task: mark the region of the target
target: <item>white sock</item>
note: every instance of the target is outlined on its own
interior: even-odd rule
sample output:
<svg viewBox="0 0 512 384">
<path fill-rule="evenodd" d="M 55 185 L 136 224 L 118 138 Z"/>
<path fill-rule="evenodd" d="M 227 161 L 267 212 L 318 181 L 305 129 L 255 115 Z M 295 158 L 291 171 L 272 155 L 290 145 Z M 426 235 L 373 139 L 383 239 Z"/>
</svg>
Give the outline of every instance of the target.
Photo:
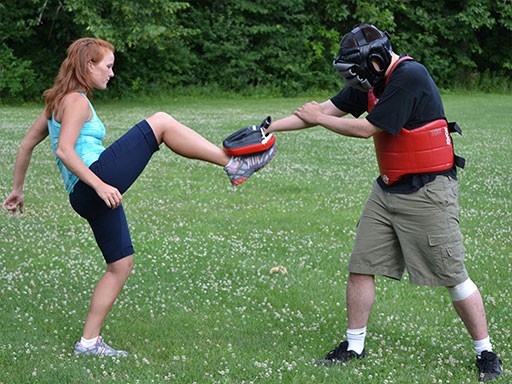
<svg viewBox="0 0 512 384">
<path fill-rule="evenodd" d="M 347 334 L 346 332 L 348 344 L 348 350 L 352 350 L 358 354 L 361 354 L 364 348 L 365 339 L 366 335 L 366 327 L 358 329 L 347 329 Z"/>
<path fill-rule="evenodd" d="M 92 339 L 86 339 L 82 337 L 81 336 L 80 344 L 86 348 L 89 348 L 93 346 L 97 343 L 98 339 L 99 336 Z"/>
<path fill-rule="evenodd" d="M 490 342 L 490 338 L 489 336 L 485 338 L 480 340 L 474 340 L 474 344 L 476 353 L 479 355 L 484 351 L 488 351 L 491 352 L 492 350 L 492 343 Z"/>
</svg>

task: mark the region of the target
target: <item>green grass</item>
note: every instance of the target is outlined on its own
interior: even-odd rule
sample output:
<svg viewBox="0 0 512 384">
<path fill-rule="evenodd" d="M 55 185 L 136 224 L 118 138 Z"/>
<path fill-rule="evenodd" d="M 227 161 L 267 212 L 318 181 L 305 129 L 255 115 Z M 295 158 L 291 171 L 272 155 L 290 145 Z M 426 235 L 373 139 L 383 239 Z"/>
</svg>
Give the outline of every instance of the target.
<svg viewBox="0 0 512 384">
<path fill-rule="evenodd" d="M 403 282 L 377 278 L 377 298 L 368 328 L 367 359 L 327 370 L 311 363 L 337 344 L 345 331 L 345 297 L 346 269 L 358 217 L 377 172 L 372 142 L 347 138 L 316 128 L 278 135 L 279 153 L 270 165 L 236 190 L 231 188 L 221 167 L 180 158 L 163 148 L 154 157 L 144 174 L 125 195 L 124 202 L 137 254 L 135 268 L 101 332 L 109 344 L 132 352 L 127 359 L 73 358 L 73 343 L 79 338 L 92 289 L 105 268 L 87 224 L 71 210 L 47 141 L 36 149 L 26 182 L 26 213 L 18 220 L 5 213 L 0 217 L 0 383 L 355 383 L 476 383 L 473 346 L 444 289 L 412 286 L 405 277 Z M 506 374 L 501 382 L 510 382 L 512 266 L 511 169 L 512 135 L 509 116 L 512 96 L 451 94 L 444 97 L 447 115 L 462 126 L 465 136 L 455 138 L 457 152 L 468 160 L 466 169 L 461 171 L 461 225 L 467 250 L 467 267 L 485 300 L 492 339 L 505 364 Z M 95 105 L 107 128 L 109 143 L 140 119 L 163 109 L 219 145 L 226 135 L 269 114 L 280 119 L 308 99 L 231 98 L 219 99 L 176 98 L 138 104 L 129 101 Z M 11 191 L 13 163 L 19 142 L 39 111 L 40 105 L 0 108 L 0 199 Z M 270 274 L 272 266 L 286 266 L 288 275 Z"/>
</svg>

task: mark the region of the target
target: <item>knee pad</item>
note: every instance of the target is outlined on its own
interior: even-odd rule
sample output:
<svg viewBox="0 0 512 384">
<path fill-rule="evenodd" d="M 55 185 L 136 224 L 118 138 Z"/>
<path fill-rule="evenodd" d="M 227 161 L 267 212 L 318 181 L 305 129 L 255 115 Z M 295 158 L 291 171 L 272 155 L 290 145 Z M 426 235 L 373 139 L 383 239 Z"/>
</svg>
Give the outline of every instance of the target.
<svg viewBox="0 0 512 384">
<path fill-rule="evenodd" d="M 477 286 L 474 283 L 469 277 L 468 279 L 461 283 L 455 286 L 447 288 L 450 294 L 453 302 L 461 301 L 465 299 L 478 290 Z"/>
</svg>

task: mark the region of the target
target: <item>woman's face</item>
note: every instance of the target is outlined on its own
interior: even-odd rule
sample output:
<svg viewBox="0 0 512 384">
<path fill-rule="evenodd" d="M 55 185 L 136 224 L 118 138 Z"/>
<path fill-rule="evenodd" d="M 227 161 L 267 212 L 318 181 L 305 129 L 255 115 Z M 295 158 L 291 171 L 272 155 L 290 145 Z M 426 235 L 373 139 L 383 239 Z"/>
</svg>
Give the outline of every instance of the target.
<svg viewBox="0 0 512 384">
<path fill-rule="evenodd" d="M 114 54 L 111 50 L 106 50 L 104 56 L 101 61 L 95 63 L 91 61 L 89 64 L 89 73 L 91 77 L 93 88 L 101 90 L 106 89 L 107 85 L 109 81 L 114 75 L 113 69 L 114 61 Z"/>
</svg>

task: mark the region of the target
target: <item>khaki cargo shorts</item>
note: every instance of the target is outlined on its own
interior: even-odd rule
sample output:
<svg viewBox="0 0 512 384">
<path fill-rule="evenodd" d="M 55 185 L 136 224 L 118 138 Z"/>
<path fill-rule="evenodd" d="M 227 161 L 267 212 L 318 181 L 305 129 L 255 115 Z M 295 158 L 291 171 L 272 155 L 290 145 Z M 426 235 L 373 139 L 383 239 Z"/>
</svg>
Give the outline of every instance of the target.
<svg viewBox="0 0 512 384">
<path fill-rule="evenodd" d="M 443 286 L 454 286 L 469 278 L 464 263 L 465 253 L 458 221 L 458 195 L 459 189 L 457 181 L 445 176 L 439 176 L 419 190 L 410 194 L 394 194 L 386 192 L 375 182 L 360 219 L 353 249 L 348 268 L 351 273 L 386 276 L 400 281 L 406 268 L 411 282 L 418 285 Z"/>
</svg>

